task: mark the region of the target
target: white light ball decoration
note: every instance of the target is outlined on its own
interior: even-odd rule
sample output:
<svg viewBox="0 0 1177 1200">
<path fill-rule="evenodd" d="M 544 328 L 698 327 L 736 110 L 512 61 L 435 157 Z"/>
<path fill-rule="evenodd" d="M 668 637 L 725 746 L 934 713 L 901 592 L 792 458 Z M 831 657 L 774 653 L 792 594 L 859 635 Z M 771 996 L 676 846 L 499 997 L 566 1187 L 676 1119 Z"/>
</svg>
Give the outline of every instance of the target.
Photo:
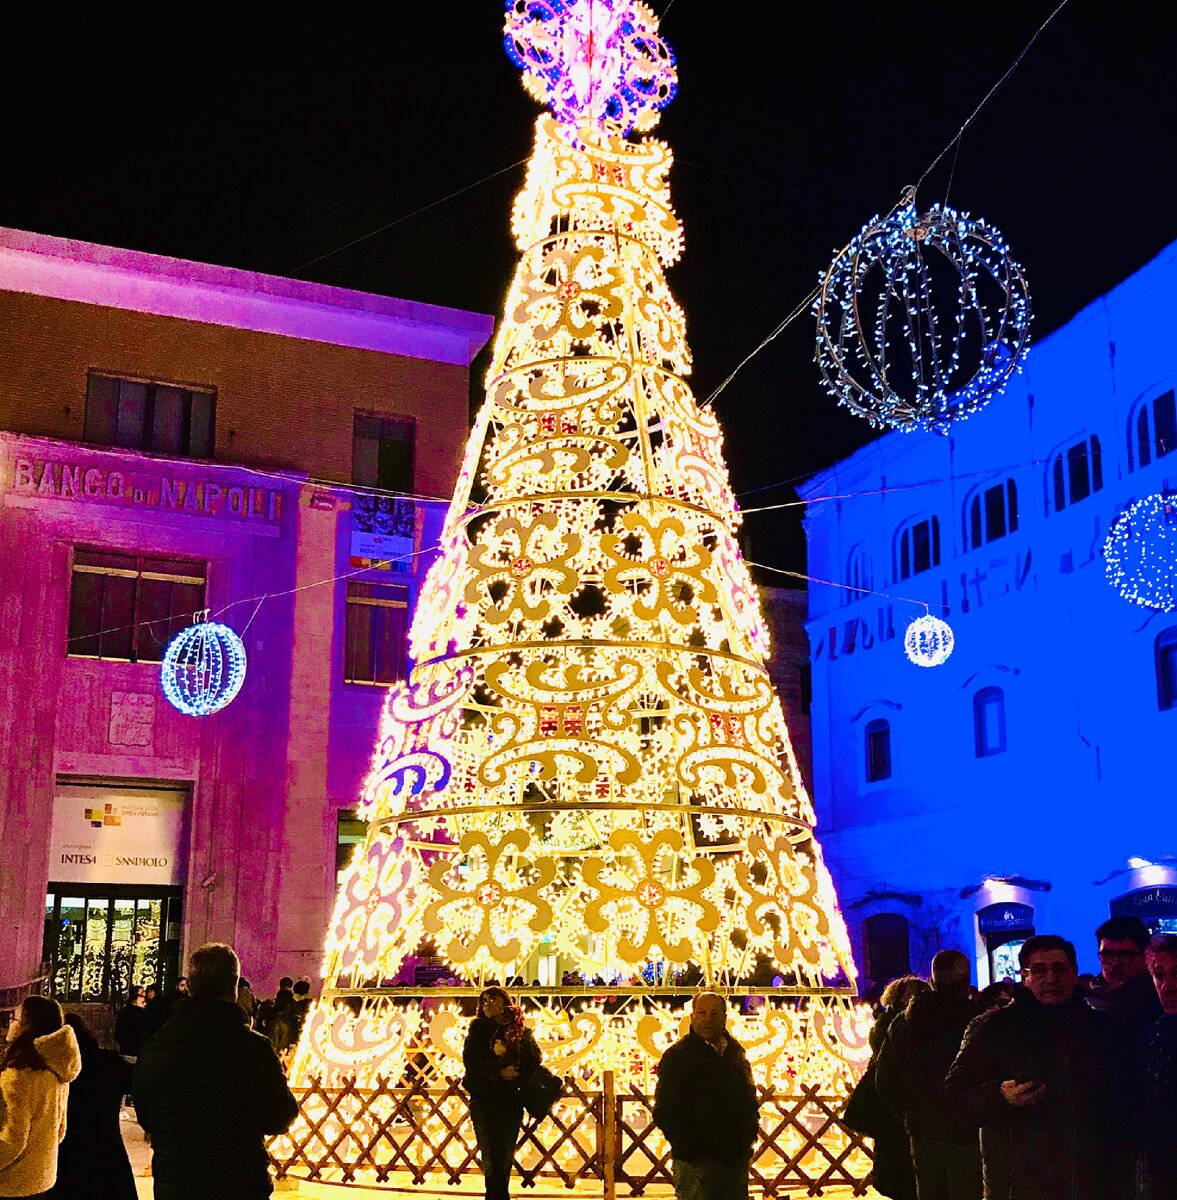
<svg viewBox="0 0 1177 1200">
<path fill-rule="evenodd" d="M 835 258 L 821 279 L 814 311 L 817 322 L 816 358 L 825 388 L 842 404 L 877 428 L 946 432 L 953 422 L 978 411 L 1002 390 L 1023 362 L 1028 349 L 1031 311 L 1026 277 L 996 227 L 940 204 L 920 215 L 910 189 L 900 207 L 884 218 L 874 217 Z"/>
<path fill-rule="evenodd" d="M 1115 521 L 1104 544 L 1105 569 L 1108 581 L 1124 599 L 1149 610 L 1169 612 L 1177 611 L 1177 494 L 1167 490 L 1146 497 L 1129 506 Z"/>
<path fill-rule="evenodd" d="M 226 625 L 212 622 L 201 622 L 184 630 L 170 642 L 165 652 L 161 670 L 161 681 L 164 693 L 169 702 L 181 712 L 191 716 L 209 715 L 227 706 L 239 693 L 245 676 L 247 663 L 244 645 L 236 633 Z"/>
<path fill-rule="evenodd" d="M 907 628 L 904 640 L 905 651 L 911 663 L 928 668 L 942 665 L 951 655 L 954 645 L 954 633 L 946 621 L 929 613 L 915 619 Z"/>
</svg>

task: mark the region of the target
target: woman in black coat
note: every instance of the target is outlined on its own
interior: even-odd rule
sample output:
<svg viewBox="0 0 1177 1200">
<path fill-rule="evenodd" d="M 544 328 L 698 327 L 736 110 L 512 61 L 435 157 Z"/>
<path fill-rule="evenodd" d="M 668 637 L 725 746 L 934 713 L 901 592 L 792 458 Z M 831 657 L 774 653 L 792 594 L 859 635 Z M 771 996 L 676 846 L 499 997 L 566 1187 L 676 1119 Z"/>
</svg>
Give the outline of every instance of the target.
<svg viewBox="0 0 1177 1200">
<path fill-rule="evenodd" d="M 877 1107 L 878 1122 L 874 1138 L 874 1167 L 871 1183 L 879 1193 L 894 1200 L 916 1200 L 916 1184 L 908 1134 L 901 1115 L 895 1112 L 880 1095 Z M 873 1085 L 878 1057 L 891 1023 L 905 1011 L 908 1003 L 916 995 L 930 990 L 930 985 L 919 976 L 907 975 L 891 981 L 885 989 L 881 998 L 882 1011 L 878 1015 L 869 1035 L 872 1058 L 867 1070 Z"/>
<path fill-rule="evenodd" d="M 463 1049 L 465 1075 L 463 1083 L 470 1096 L 470 1109 L 483 1169 L 486 1200 L 508 1200 L 510 1173 L 523 1115 L 522 1087 L 529 1075 L 540 1065 L 541 1055 L 532 1035 L 525 1027 L 521 1010 L 502 987 L 488 987 L 480 995 L 478 1012 L 471 1023 Z"/>
<path fill-rule="evenodd" d="M 79 1017 L 70 1013 L 64 1020 L 73 1028 L 81 1053 L 82 1069 L 69 1088 L 65 1138 L 59 1148 L 57 1182 L 46 1196 L 56 1200 L 136 1200 L 135 1181 L 120 1130 L 120 1111 L 123 1097 L 131 1088 L 131 1067 L 116 1052 L 102 1049 Z"/>
</svg>

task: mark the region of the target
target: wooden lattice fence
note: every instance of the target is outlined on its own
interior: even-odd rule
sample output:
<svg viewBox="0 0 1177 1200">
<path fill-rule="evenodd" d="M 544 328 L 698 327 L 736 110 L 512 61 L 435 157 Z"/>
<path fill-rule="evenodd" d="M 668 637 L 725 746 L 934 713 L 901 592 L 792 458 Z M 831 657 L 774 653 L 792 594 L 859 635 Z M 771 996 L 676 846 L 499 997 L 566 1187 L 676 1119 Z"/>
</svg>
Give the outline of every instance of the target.
<svg viewBox="0 0 1177 1200">
<path fill-rule="evenodd" d="M 269 1151 L 278 1176 L 328 1183 L 358 1183 L 377 1187 L 407 1180 L 417 1185 L 443 1181 L 452 1186 L 481 1171 L 465 1092 L 456 1080 L 434 1088 L 422 1082 L 409 1086 L 382 1081 L 374 1087 L 308 1085 L 294 1089 L 302 1113 L 289 1133 L 270 1140 Z M 652 1098 L 636 1088 L 617 1093 L 608 1072 L 601 1090 L 586 1090 L 570 1079 L 550 1115 L 538 1124 L 525 1119 L 514 1167 L 524 1187 L 533 1187 L 540 1178 L 571 1188 L 582 1182 L 600 1181 L 603 1196 L 641 1195 L 652 1186 L 672 1184 L 669 1147 L 652 1120 Z M 826 1188 L 850 1188 L 855 1196 L 866 1194 L 871 1166 L 870 1143 L 840 1122 L 846 1097 L 825 1095 L 816 1087 L 785 1093 L 762 1090 L 760 1138 L 754 1150 L 750 1176 L 754 1190 L 770 1196 L 791 1192 L 817 1196 Z"/>
</svg>

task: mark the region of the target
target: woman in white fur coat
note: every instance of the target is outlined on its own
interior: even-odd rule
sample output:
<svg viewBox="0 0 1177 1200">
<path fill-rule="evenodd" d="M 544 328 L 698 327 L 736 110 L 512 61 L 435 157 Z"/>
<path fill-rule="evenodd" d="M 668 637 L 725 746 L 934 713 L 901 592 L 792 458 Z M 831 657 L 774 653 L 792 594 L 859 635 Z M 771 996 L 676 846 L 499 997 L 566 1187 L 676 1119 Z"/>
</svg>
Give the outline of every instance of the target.
<svg viewBox="0 0 1177 1200">
<path fill-rule="evenodd" d="M 62 1010 L 56 1001 L 34 995 L 24 1000 L 10 1025 L 8 1042 L 0 1056 L 0 1199 L 37 1197 L 48 1191 L 56 1180 L 58 1147 L 65 1134 L 68 1086 L 81 1070 L 81 1057 L 73 1030 L 63 1023 Z"/>
</svg>

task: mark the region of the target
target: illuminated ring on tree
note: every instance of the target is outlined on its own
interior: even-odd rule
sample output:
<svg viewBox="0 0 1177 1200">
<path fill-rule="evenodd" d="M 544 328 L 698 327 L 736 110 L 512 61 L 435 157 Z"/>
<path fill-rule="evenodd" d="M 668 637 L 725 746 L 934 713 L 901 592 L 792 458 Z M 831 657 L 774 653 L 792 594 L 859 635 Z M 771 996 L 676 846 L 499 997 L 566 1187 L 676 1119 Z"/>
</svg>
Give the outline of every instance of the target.
<svg viewBox="0 0 1177 1200">
<path fill-rule="evenodd" d="M 247 663 L 244 645 L 236 633 L 225 624 L 202 622 L 185 629 L 172 640 L 166 649 L 161 669 L 161 684 L 167 700 L 181 712 L 191 716 L 209 715 L 227 706 L 239 693 L 245 676 Z"/>
<path fill-rule="evenodd" d="M 886 218 L 874 217 L 834 259 L 822 278 L 814 310 L 817 325 L 816 358 L 825 388 L 843 405 L 875 427 L 945 432 L 954 421 L 972 415 L 1000 393 L 1025 360 L 1030 336 L 1031 309 L 1026 277 L 996 227 L 940 204 L 920 216 L 910 191 L 903 204 Z"/>
<path fill-rule="evenodd" d="M 678 86 L 674 54 L 658 33 L 658 18 L 642 0 L 507 0 L 503 42 L 509 57 L 523 71 L 525 88 L 538 102 L 547 104 L 557 120 L 574 128 L 590 121 L 625 136 L 633 130 L 646 131 L 656 124 L 659 111 L 671 102 Z"/>
<path fill-rule="evenodd" d="M 954 646 L 954 633 L 946 621 L 930 614 L 926 614 L 913 621 L 907 628 L 904 640 L 904 648 L 908 658 L 914 664 L 928 668 L 942 665 L 951 654 Z"/>
<path fill-rule="evenodd" d="M 1124 599 L 1149 610 L 1169 612 L 1177 611 L 1177 494 L 1166 490 L 1136 501 L 1116 519 L 1104 543 L 1105 570 L 1108 581 Z"/>
</svg>

